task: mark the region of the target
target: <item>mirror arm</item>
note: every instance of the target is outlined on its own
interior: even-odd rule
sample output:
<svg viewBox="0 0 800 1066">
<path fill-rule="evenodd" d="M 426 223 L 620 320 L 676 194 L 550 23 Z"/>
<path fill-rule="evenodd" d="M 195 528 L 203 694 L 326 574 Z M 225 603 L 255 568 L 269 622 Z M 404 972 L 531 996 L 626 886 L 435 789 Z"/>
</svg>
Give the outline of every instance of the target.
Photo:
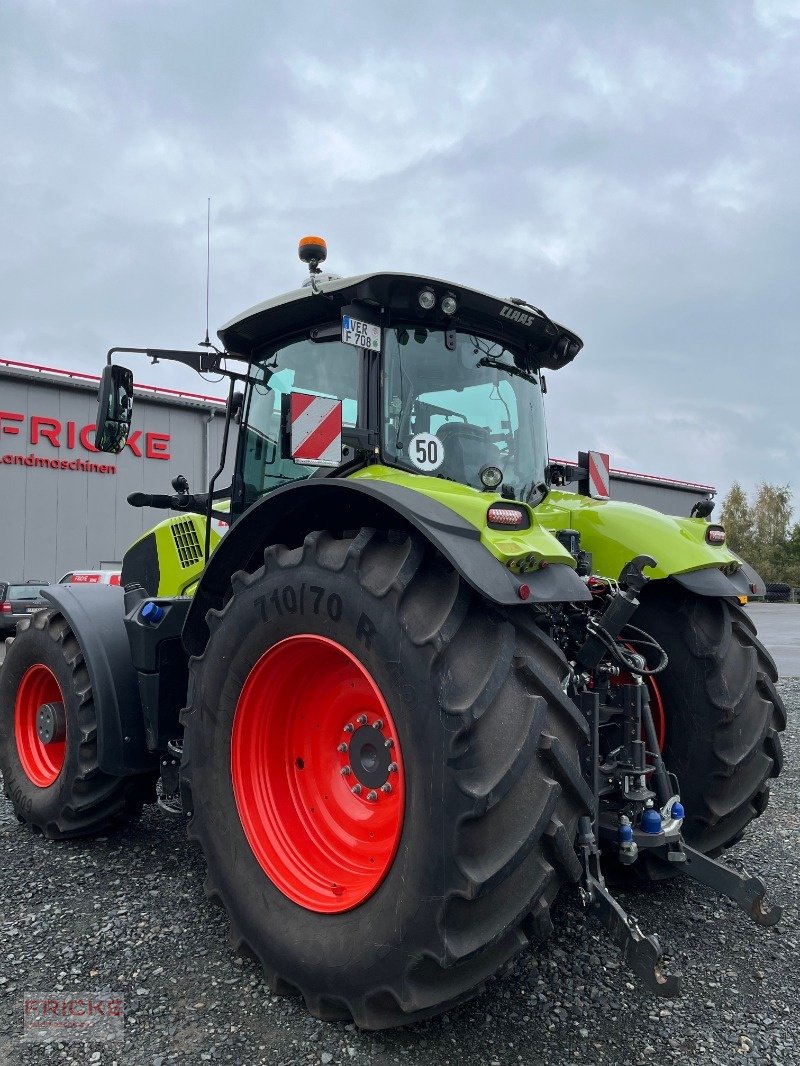
<svg viewBox="0 0 800 1066">
<path fill-rule="evenodd" d="M 133 353 L 144 354 L 155 363 L 161 360 L 178 362 L 188 366 L 198 373 L 221 370 L 221 356 L 215 351 L 200 352 L 180 350 L 142 348 L 127 347 L 112 347 L 107 354 L 107 362 L 111 365 L 113 353 Z"/>
</svg>

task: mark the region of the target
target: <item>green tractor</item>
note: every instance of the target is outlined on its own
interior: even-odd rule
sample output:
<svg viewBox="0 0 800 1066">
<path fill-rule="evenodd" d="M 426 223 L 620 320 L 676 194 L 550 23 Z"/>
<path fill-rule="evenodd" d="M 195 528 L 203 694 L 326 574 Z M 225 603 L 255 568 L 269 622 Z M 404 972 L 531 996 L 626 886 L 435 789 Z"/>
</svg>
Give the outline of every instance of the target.
<svg viewBox="0 0 800 1066">
<path fill-rule="evenodd" d="M 184 819 L 207 862 L 206 892 L 228 912 L 233 946 L 256 957 L 273 992 L 300 994 L 313 1015 L 378 1029 L 428 1018 L 466 1000 L 531 941 L 551 932 L 551 905 L 562 886 L 574 885 L 620 947 L 626 963 L 655 995 L 676 995 L 680 978 L 664 971 L 659 943 L 626 914 L 608 887 L 682 875 L 730 897 L 765 927 L 779 920 L 760 880 L 731 870 L 716 859 L 766 807 L 770 780 L 780 772 L 785 710 L 775 688 L 776 670 L 739 601 L 764 590 L 758 574 L 726 547 L 724 530 L 702 513 L 686 519 L 562 489 L 568 477 L 592 484 L 591 461 L 568 474 L 547 460 L 542 373 L 568 364 L 583 347 L 579 338 L 523 299 L 500 299 L 442 280 L 392 272 L 340 278 L 321 273 L 325 242 L 306 237 L 299 248 L 310 274 L 304 286 L 236 316 L 201 353 L 147 349 L 146 355 L 228 375 L 230 387 L 221 466 L 202 495 L 177 478 L 174 496 L 133 495 L 131 503 L 174 511 L 125 554 L 121 588 L 53 586 L 45 594 L 53 606 L 22 625 L 0 672 L 0 760 L 5 790 L 20 819 L 53 839 L 106 833 L 154 802 Z M 131 423 L 133 374 L 111 358 L 102 377 L 96 442 L 104 452 L 122 449 Z M 216 486 L 230 465 L 231 484 Z"/>
</svg>

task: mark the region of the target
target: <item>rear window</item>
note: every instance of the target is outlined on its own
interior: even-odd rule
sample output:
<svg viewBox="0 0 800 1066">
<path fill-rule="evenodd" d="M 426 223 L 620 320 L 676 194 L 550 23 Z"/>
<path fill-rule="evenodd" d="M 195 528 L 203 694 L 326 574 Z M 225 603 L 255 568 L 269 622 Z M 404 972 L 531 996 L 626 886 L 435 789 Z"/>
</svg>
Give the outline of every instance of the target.
<svg viewBox="0 0 800 1066">
<path fill-rule="evenodd" d="M 6 595 L 7 600 L 33 600 L 40 599 L 42 590 L 48 586 L 28 585 L 9 585 Z"/>
</svg>

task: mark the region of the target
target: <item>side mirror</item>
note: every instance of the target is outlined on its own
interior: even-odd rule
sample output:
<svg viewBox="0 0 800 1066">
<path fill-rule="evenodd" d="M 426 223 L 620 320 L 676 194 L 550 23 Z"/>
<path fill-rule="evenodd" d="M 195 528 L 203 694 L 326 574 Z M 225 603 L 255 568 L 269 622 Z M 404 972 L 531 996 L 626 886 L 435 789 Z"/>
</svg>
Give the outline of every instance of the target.
<svg viewBox="0 0 800 1066">
<path fill-rule="evenodd" d="M 241 424 L 244 399 L 243 391 L 237 390 L 233 394 L 230 403 L 230 415 L 233 422 L 237 424 Z"/>
<path fill-rule="evenodd" d="M 99 390 L 95 442 L 95 446 L 99 451 L 111 453 L 120 453 L 127 441 L 131 425 L 133 398 L 133 374 L 128 368 L 108 363 L 103 370 Z"/>
</svg>

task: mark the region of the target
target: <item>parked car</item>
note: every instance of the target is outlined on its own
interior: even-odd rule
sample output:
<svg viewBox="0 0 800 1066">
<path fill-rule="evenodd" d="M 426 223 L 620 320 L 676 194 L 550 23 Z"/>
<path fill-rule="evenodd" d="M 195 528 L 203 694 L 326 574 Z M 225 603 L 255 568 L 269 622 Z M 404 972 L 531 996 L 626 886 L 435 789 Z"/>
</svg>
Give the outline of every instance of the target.
<svg viewBox="0 0 800 1066">
<path fill-rule="evenodd" d="M 121 570 L 84 570 L 69 572 L 60 578 L 59 583 L 82 584 L 101 584 L 120 585 Z"/>
<path fill-rule="evenodd" d="M 48 586 L 51 582 L 29 580 L 21 582 L 0 582 L 0 638 L 14 635 L 18 621 L 48 607 L 51 605 L 41 596 L 42 589 Z"/>
</svg>

